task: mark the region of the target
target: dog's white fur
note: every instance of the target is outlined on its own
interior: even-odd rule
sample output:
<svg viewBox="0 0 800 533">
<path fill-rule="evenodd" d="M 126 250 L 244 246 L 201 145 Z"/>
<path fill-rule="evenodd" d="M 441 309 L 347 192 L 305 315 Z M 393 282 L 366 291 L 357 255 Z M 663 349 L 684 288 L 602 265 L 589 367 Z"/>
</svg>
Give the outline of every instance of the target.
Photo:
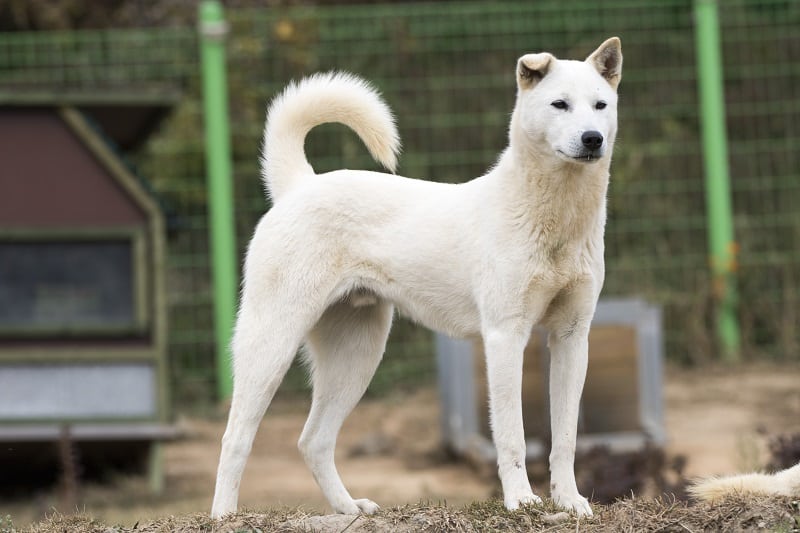
<svg viewBox="0 0 800 533">
<path fill-rule="evenodd" d="M 547 53 L 523 55 L 517 63 L 517 100 L 511 119 L 508 147 L 488 174 L 463 184 L 443 184 L 365 171 L 341 170 L 317 176 L 305 158 L 303 142 L 308 130 L 324 122 L 341 122 L 356 131 L 376 159 L 393 171 L 399 143 L 392 116 L 376 92 L 364 82 L 348 74 L 318 74 L 288 87 L 269 109 L 264 140 L 263 178 L 275 205 L 260 221 L 250 244 L 244 268 L 244 284 L 233 342 L 234 392 L 223 442 L 212 513 L 215 518 L 236 510 L 240 479 L 260 420 L 299 347 L 304 344 L 312 376 L 313 404 L 298 447 L 332 508 L 338 513 L 372 513 L 379 507 L 368 499 L 352 499 L 334 466 L 334 447 L 341 424 L 365 391 L 382 356 L 395 307 L 426 326 L 457 336 L 483 335 L 487 357 L 491 420 L 506 508 L 541 502 L 533 493 L 526 473 L 521 401 L 523 351 L 533 325 L 542 324 L 550 330 L 552 427 L 551 494 L 557 505 L 580 515 L 592 515 L 590 504 L 577 491 L 573 468 L 579 403 L 587 367 L 587 334 L 604 277 L 603 245 L 609 166 L 617 128 L 616 105 L 622 62 L 620 39 L 610 38 L 584 61 L 562 61 Z"/>
<path fill-rule="evenodd" d="M 746 496 L 750 495 L 781 496 L 800 497 L 800 464 L 773 474 L 755 473 L 705 479 L 695 482 L 689 489 L 689 493 L 697 499 L 710 502 L 714 502 L 736 494 Z"/>
</svg>

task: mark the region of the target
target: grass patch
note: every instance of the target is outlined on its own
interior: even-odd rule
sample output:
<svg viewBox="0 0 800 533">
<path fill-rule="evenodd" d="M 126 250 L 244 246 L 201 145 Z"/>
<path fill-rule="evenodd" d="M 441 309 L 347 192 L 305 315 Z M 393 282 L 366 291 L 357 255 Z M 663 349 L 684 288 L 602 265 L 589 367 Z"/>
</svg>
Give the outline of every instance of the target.
<svg viewBox="0 0 800 533">
<path fill-rule="evenodd" d="M 87 515 L 67 516 L 56 514 L 21 531 L 36 533 L 60 533 L 66 531 L 78 533 L 148 532 L 281 532 L 285 533 L 314 531 L 359 533 L 387 531 L 398 532 L 485 532 L 498 531 L 519 532 L 540 531 L 557 532 L 561 531 L 608 532 L 626 531 L 649 532 L 682 532 L 763 530 L 785 532 L 800 532 L 800 501 L 792 498 L 749 498 L 733 497 L 715 504 L 688 503 L 665 499 L 643 500 L 628 498 L 609 505 L 594 505 L 595 515 L 592 519 L 580 519 L 560 512 L 549 503 L 512 512 L 506 510 L 500 501 L 494 500 L 472 504 L 462 508 L 452 508 L 444 504 L 424 503 L 386 509 L 373 516 L 315 515 L 292 509 L 239 512 L 217 522 L 204 513 L 149 521 L 145 518 L 132 527 L 117 527 L 100 523 Z"/>
</svg>

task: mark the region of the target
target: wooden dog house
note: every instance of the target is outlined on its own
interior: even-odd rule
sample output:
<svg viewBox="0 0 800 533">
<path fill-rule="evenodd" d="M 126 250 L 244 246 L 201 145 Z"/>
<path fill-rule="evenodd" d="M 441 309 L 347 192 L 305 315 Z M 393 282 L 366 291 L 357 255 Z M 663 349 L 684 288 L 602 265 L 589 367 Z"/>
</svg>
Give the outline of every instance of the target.
<svg viewBox="0 0 800 533">
<path fill-rule="evenodd" d="M 18 463 L 17 453 L 66 437 L 80 450 L 80 446 L 100 447 L 107 456 L 136 442 L 149 460 L 152 489 L 161 490 L 160 440 L 171 436 L 166 355 L 167 341 L 165 289 L 165 216 L 143 180 L 130 170 L 117 150 L 140 143 L 168 107 L 168 103 L 140 105 L 106 101 L 96 106 L 29 102 L 0 102 L 0 269 L 0 442 L 16 444 L 0 446 L 0 463 Z"/>
</svg>

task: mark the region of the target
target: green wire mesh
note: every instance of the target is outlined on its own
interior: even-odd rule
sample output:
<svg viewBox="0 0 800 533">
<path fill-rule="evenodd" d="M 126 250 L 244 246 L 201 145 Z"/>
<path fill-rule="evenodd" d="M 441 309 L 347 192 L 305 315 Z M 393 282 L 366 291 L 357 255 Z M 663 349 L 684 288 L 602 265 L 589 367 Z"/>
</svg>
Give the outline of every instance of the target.
<svg viewBox="0 0 800 533">
<path fill-rule="evenodd" d="M 582 59 L 611 34 L 621 36 L 625 58 L 620 95 L 620 131 L 613 162 L 606 241 L 607 275 L 604 296 L 638 295 L 663 306 L 668 357 L 682 362 L 714 359 L 717 352 L 713 330 L 714 289 L 709 276 L 692 9 L 691 0 L 542 1 L 534 2 L 463 2 L 229 10 L 228 67 L 238 238 L 242 254 L 256 221 L 267 209 L 257 164 L 267 101 L 290 80 L 319 70 L 348 70 L 375 82 L 396 114 L 404 147 L 399 174 L 456 183 L 485 173 L 505 145 L 507 123 L 514 99 L 514 64 L 521 53 L 548 50 L 560 57 Z M 170 357 L 177 398 L 186 402 L 213 397 L 214 368 L 202 128 L 196 36 L 193 28 L 0 35 L 0 95 L 16 90 L 81 91 L 99 98 L 113 90 L 146 93 L 151 87 L 178 86 L 184 97 L 145 147 L 130 155 L 168 207 L 172 222 L 169 238 Z M 745 357 L 800 359 L 800 160 L 800 4 L 791 0 L 725 0 L 720 8 L 731 172 L 738 255 L 739 312 Z M 372 390 L 430 381 L 434 372 L 432 337 L 427 331 L 398 319 Z M 327 125 L 312 132 L 307 143 L 308 158 L 318 172 L 344 167 L 378 169 L 356 137 L 341 126 Z M 301 371 L 292 373 L 286 387 L 297 391 L 305 387 Z"/>
</svg>

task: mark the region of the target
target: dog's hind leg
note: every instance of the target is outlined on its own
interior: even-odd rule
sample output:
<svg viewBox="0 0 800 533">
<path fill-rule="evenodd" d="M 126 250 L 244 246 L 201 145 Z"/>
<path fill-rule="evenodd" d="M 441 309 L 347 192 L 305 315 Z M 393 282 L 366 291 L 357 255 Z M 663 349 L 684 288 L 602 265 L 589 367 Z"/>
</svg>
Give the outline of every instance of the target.
<svg viewBox="0 0 800 533">
<path fill-rule="evenodd" d="M 230 412 L 223 439 L 211 516 L 217 518 L 236 511 L 240 481 L 257 430 L 267 408 L 284 376 L 292 362 L 305 332 L 309 329 L 313 319 L 308 319 L 309 325 L 302 324 L 302 320 L 292 324 L 287 319 L 290 314 L 278 316 L 269 310 L 281 309 L 281 306 L 268 307 L 262 303 L 243 302 L 237 322 L 233 342 L 234 384 Z"/>
<path fill-rule="evenodd" d="M 391 324 L 393 309 L 392 305 L 380 300 L 376 305 L 354 307 L 345 303 L 335 304 L 327 310 L 308 336 L 307 348 L 311 366 L 313 389 L 312 408 L 298 443 L 299 448 L 307 464 L 325 496 L 335 512 L 346 514 L 373 514 L 378 508 L 377 504 L 367 499 L 354 500 L 344 486 L 335 466 L 334 453 L 337 436 L 342 424 L 364 393 L 382 357 Z"/>
</svg>

